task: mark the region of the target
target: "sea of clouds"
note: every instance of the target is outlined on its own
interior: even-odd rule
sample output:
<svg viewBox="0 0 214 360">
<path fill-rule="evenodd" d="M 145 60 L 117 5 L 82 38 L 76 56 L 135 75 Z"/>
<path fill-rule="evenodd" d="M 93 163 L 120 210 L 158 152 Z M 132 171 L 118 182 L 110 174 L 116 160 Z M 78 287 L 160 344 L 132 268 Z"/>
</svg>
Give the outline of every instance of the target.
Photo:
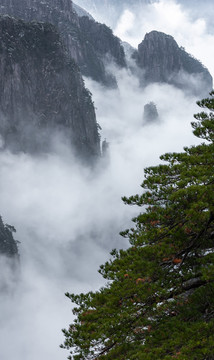
<svg viewBox="0 0 214 360">
<path fill-rule="evenodd" d="M 90 90 L 95 104 L 98 122 L 102 128 L 101 137 L 109 142 L 109 154 L 93 168 L 81 166 L 66 146 L 57 144 L 55 153 L 31 157 L 27 154 L 13 154 L 6 152 L 0 153 L 0 184 L 1 214 L 5 222 L 14 225 L 17 230 L 15 236 L 21 243 L 19 247 L 21 262 L 19 279 L 9 294 L 0 295 L 0 354 L 1 360 L 15 359 L 20 360 L 66 360 L 67 352 L 58 348 L 63 339 L 61 329 L 72 321 L 71 303 L 63 296 L 66 291 L 78 293 L 97 289 L 105 283 L 97 271 L 100 265 L 109 258 L 109 251 L 113 248 L 127 247 L 128 243 L 119 236 L 119 232 L 131 226 L 131 218 L 142 209 L 127 206 L 122 203 L 121 197 L 141 192 L 140 184 L 143 180 L 143 168 L 160 163 L 159 156 L 165 152 L 182 151 L 184 146 L 199 143 L 198 139 L 193 136 L 190 123 L 193 119 L 193 114 L 199 111 L 195 98 L 169 85 L 151 85 L 144 89 L 140 88 L 138 79 L 128 70 L 121 70 L 111 67 L 117 78 L 118 89 L 107 89 L 90 79 L 85 79 L 86 85 Z M 209 17 L 191 16 L 189 11 L 176 2 L 164 0 L 148 6 L 141 12 L 132 13 L 128 8 L 120 17 L 114 32 L 123 39 L 135 46 L 142 40 L 146 32 L 156 29 L 173 35 L 179 43 L 205 64 L 213 74 L 212 47 L 213 34 L 207 30 Z M 159 114 L 159 122 L 143 127 L 143 106 L 151 100 L 156 104 Z M 6 271 L 6 263 L 1 260 L 0 269 Z"/>
</svg>

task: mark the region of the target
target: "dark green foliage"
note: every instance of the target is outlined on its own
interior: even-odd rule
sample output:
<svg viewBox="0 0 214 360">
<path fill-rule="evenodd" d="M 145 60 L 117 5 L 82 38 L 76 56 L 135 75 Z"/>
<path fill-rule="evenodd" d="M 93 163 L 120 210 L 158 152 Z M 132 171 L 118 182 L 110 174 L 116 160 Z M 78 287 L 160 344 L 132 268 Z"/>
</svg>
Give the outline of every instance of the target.
<svg viewBox="0 0 214 360">
<path fill-rule="evenodd" d="M 126 204 L 142 206 L 144 211 L 134 219 L 135 227 L 122 233 L 124 237 L 128 238 L 131 246 L 127 250 L 111 251 L 112 259 L 100 268 L 100 273 L 109 282 L 98 291 L 79 295 L 65 294 L 76 306 L 73 311 L 76 318 L 68 330 L 63 330 L 66 339 L 63 347 L 70 350 L 73 359 L 160 360 L 176 359 L 183 360 L 213 360 L 214 348 L 214 183 L 214 147 L 213 143 L 214 125 L 213 117 L 214 105 L 214 91 L 210 97 L 197 104 L 207 110 L 195 116 L 196 120 L 193 124 L 194 134 L 206 141 L 202 144 L 185 148 L 183 153 L 169 153 L 162 156 L 163 164 L 145 169 L 145 179 L 142 185 L 143 194 L 123 199 Z"/>
</svg>

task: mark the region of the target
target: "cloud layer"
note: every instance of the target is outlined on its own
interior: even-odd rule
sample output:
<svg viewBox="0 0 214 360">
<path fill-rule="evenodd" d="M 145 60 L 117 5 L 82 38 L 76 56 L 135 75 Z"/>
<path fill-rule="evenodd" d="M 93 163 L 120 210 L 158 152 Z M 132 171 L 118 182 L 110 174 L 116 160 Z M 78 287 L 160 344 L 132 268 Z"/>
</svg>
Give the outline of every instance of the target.
<svg viewBox="0 0 214 360">
<path fill-rule="evenodd" d="M 0 337 L 0 345 L 4 360 L 15 357 L 19 360 L 44 358 L 65 359 L 65 353 L 57 347 L 62 341 L 61 328 L 66 326 L 72 319 L 69 302 L 64 297 L 64 291 L 79 292 L 98 288 L 103 282 L 97 271 L 99 265 L 109 258 L 109 251 L 114 247 L 126 247 L 127 243 L 117 234 L 131 225 L 130 220 L 140 210 L 122 205 L 121 196 L 134 194 L 140 191 L 144 167 L 159 163 L 159 155 L 167 151 L 181 151 L 184 145 L 197 142 L 191 132 L 190 122 L 193 114 L 196 110 L 195 99 L 185 97 L 181 91 L 167 85 L 149 87 L 144 91 L 140 89 L 136 78 L 126 71 L 117 71 L 119 88 L 115 90 L 107 90 L 94 82 L 87 79 L 87 85 L 93 93 L 98 119 L 102 128 L 102 137 L 107 139 L 110 143 L 109 157 L 105 159 L 94 169 L 84 168 L 76 162 L 68 150 L 50 155 L 31 158 L 27 155 L 13 155 L 9 153 L 2 153 L 0 157 L 1 168 L 0 189 L 2 215 L 6 222 L 13 224 L 17 229 L 16 237 L 20 240 L 21 266 L 20 280 L 12 296 L 0 300 L 2 311 Z M 158 109 L 161 123 L 143 128 L 143 106 L 150 101 L 154 101 Z M 9 347 L 7 339 L 13 339 L 13 347 Z"/>
<path fill-rule="evenodd" d="M 67 353 L 57 347 L 63 340 L 61 329 L 69 324 L 72 318 L 71 305 L 64 295 L 65 291 L 78 292 L 96 289 L 104 283 L 97 271 L 99 265 L 109 258 L 109 251 L 114 247 L 120 248 L 129 245 L 117 234 L 130 226 L 132 217 L 141 210 L 123 205 L 121 199 L 123 195 L 130 195 L 140 192 L 144 168 L 159 163 L 159 154 L 172 151 L 182 151 L 183 146 L 200 142 L 192 134 L 190 123 L 193 118 L 193 114 L 199 111 L 195 103 L 196 99 L 169 85 L 152 85 L 143 90 L 139 86 L 138 80 L 129 71 L 110 68 L 116 75 L 119 89 L 109 90 L 87 78 L 86 84 L 92 93 L 98 120 L 102 128 L 101 134 L 110 144 L 109 155 L 94 168 L 86 168 L 79 164 L 65 146 L 57 144 L 55 153 L 37 157 L 32 157 L 26 154 L 15 155 L 8 152 L 0 153 L 0 184 L 1 214 L 4 221 L 15 226 L 17 230 L 16 238 L 20 240 L 21 270 L 18 282 L 12 293 L 0 296 L 0 339 L 1 359 L 33 360 L 44 359 L 60 360 L 66 358 Z M 204 21 L 191 18 L 175 1 L 162 1 L 149 7 L 144 14 L 123 13 L 116 30 L 123 38 L 135 44 L 142 40 L 144 33 L 154 29 L 154 25 L 160 30 L 172 34 L 182 45 L 189 44 L 196 48 L 196 41 L 198 37 L 198 56 L 202 61 L 204 55 L 208 61 L 212 52 L 204 54 L 212 39 L 212 34 L 208 35 Z M 150 101 L 156 103 L 161 123 L 143 127 L 143 106 Z"/>
</svg>

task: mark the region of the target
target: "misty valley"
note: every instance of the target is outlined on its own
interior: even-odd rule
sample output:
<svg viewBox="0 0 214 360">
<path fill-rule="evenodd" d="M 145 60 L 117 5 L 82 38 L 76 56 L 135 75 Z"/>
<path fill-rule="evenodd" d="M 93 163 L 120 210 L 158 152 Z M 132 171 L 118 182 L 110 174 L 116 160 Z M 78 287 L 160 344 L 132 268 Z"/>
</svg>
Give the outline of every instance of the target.
<svg viewBox="0 0 214 360">
<path fill-rule="evenodd" d="M 214 130 L 213 55 L 214 31 L 213 22 L 214 8 L 212 2 L 173 0 L 75 0 L 0 0 L 0 274 L 0 360 L 39 360 L 85 359 L 148 360 L 214 360 L 214 302 L 213 267 L 214 259 L 213 136 Z"/>
</svg>

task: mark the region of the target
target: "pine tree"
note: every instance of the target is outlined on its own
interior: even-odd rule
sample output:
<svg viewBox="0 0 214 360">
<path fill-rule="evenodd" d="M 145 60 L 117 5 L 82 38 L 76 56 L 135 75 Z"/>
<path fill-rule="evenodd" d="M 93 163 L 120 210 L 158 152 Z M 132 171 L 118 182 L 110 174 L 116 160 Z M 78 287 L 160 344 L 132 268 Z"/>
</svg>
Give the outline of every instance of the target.
<svg viewBox="0 0 214 360">
<path fill-rule="evenodd" d="M 145 179 L 142 184 L 143 194 L 123 199 L 126 204 L 142 206 L 142 211 L 134 220 L 135 226 L 121 234 L 129 239 L 130 247 L 126 250 L 112 251 L 110 261 L 100 267 L 100 273 L 109 282 L 98 291 L 79 295 L 65 294 L 76 306 L 72 311 L 77 317 L 67 330 L 63 330 L 66 339 L 62 347 L 69 349 L 71 353 L 70 359 L 74 359 L 159 360 L 177 359 L 182 360 L 214 360 L 214 166 L 214 91 L 208 97 L 197 104 L 205 110 L 195 116 L 195 120 L 192 124 L 194 134 L 204 142 L 197 146 L 186 147 L 182 153 L 168 153 L 162 156 L 163 164 L 145 169 Z"/>
</svg>

